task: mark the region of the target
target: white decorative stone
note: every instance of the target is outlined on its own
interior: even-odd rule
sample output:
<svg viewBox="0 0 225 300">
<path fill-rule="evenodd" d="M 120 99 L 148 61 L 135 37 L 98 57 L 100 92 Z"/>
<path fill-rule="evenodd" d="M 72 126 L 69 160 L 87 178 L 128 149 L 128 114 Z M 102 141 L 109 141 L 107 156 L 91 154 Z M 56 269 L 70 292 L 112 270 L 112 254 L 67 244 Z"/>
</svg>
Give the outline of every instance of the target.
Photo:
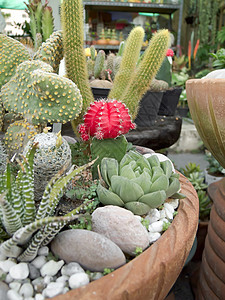
<svg viewBox="0 0 225 300">
<path fill-rule="evenodd" d="M 43 291 L 42 295 L 45 297 L 50 297 L 50 298 L 60 294 L 62 294 L 63 290 L 64 290 L 65 284 L 62 282 L 52 282 L 48 284 L 48 285 Z"/>
<path fill-rule="evenodd" d="M 155 222 L 149 225 L 149 229 L 148 227 L 149 232 L 155 232 L 153 233 L 158 232 L 162 232 L 163 228 L 163 226 L 164 222 L 161 220 L 156 222 Z"/>
<path fill-rule="evenodd" d="M 160 218 L 160 213 L 158 209 L 154 208 L 155 209 L 150 209 L 150 210 L 145 218 L 145 219 L 149 220 L 149 224 L 151 224 L 159 220 Z"/>
<path fill-rule="evenodd" d="M 164 208 L 163 207 L 160 211 L 160 220 L 164 219 L 165 217 L 166 219 L 166 212 Z"/>
<path fill-rule="evenodd" d="M 3 253 L 0 251 L 0 261 L 3 261 L 7 259 L 7 256 Z"/>
<path fill-rule="evenodd" d="M 142 218 L 142 217 L 138 215 L 134 215 L 135 218 L 141 222 Z"/>
<path fill-rule="evenodd" d="M 9 290 L 7 293 L 7 300 L 23 300 L 23 297 L 22 296 L 18 294 L 19 293 L 14 290 Z"/>
<path fill-rule="evenodd" d="M 14 280 L 9 273 L 8 273 L 6 277 L 5 282 L 9 284 L 10 283 Z"/>
<path fill-rule="evenodd" d="M 162 235 L 158 232 L 149 232 L 148 236 L 149 234 L 149 242 L 152 243 L 158 240 L 161 236 Z"/>
<path fill-rule="evenodd" d="M 9 271 L 9 273 L 13 279 L 19 280 L 26 279 L 29 275 L 29 271 L 28 264 L 23 262 L 18 264 L 17 264 L 11 267 Z"/>
<path fill-rule="evenodd" d="M 152 156 L 156 155 L 158 158 L 160 162 L 166 161 L 167 160 L 171 163 L 173 172 L 175 172 L 174 164 L 172 162 L 168 157 L 160 153 L 159 153 L 153 152 L 155 153 L 147 153 L 142 156 L 145 156 L 147 158 L 151 156 Z"/>
<path fill-rule="evenodd" d="M 0 267 L 4 272 L 8 273 L 11 267 L 15 265 L 16 265 L 16 263 L 8 259 L 9 260 L 1 261 L 0 262 Z"/>
<path fill-rule="evenodd" d="M 48 284 L 54 281 L 54 277 L 49 275 L 46 275 L 43 279 L 45 284 L 47 285 Z"/>
<path fill-rule="evenodd" d="M 91 276 L 91 280 L 94 280 L 92 281 L 96 280 L 101 279 L 99 278 L 103 277 L 103 274 L 100 272 L 94 272 L 96 273 L 92 273 Z"/>
<path fill-rule="evenodd" d="M 72 262 L 68 263 L 69 264 L 63 266 L 61 270 L 61 274 L 64 275 L 70 276 L 76 273 L 80 273 L 85 272 L 84 270 L 78 263 L 74 262 Z"/>
<path fill-rule="evenodd" d="M 41 267 L 40 273 L 41 271 L 41 276 L 43 276 L 43 277 L 47 275 L 52 276 L 56 275 L 60 269 L 61 269 L 64 264 L 64 261 L 63 260 L 57 261 L 51 260 L 49 261 Z"/>
<path fill-rule="evenodd" d="M 34 293 L 34 291 L 33 286 L 29 283 L 24 283 L 21 287 L 19 291 L 19 294 L 24 297 L 26 298 L 28 297 L 32 297 Z"/>
<path fill-rule="evenodd" d="M 63 275 L 59 277 L 56 279 L 56 282 L 67 282 L 69 278 L 69 276 L 65 275 Z"/>
<path fill-rule="evenodd" d="M 38 293 L 39 294 L 36 294 L 34 298 L 36 299 L 34 300 L 44 300 L 44 296 L 42 294 Z"/>
<path fill-rule="evenodd" d="M 173 199 L 171 198 L 167 200 L 167 204 L 168 202 L 174 209 L 175 210 L 179 205 L 179 199 Z"/>
<path fill-rule="evenodd" d="M 32 284 L 34 288 L 37 293 L 42 293 L 43 289 L 47 286 L 46 285 L 44 281 L 44 278 L 40 277 L 38 278 L 33 280 L 32 283 Z"/>
<path fill-rule="evenodd" d="M 46 246 L 39 248 L 37 255 L 40 256 L 48 256 L 49 252 L 49 248 Z"/>
<path fill-rule="evenodd" d="M 75 273 L 77 274 L 73 274 L 69 279 L 69 285 L 71 289 L 79 288 L 80 287 L 88 284 L 89 282 L 89 278 L 87 274 L 85 273 Z"/>
<path fill-rule="evenodd" d="M 14 282 L 9 283 L 9 288 L 15 290 L 17 292 L 18 292 L 21 286 L 21 283 L 17 281 L 12 281 Z"/>
<path fill-rule="evenodd" d="M 171 222 L 173 220 L 173 216 L 174 210 L 173 206 L 172 206 L 168 203 L 164 203 L 164 209 L 166 214 L 167 220 L 168 218 Z"/>
<path fill-rule="evenodd" d="M 30 263 L 33 265 L 38 269 L 42 269 L 40 268 L 47 262 L 47 258 L 45 256 L 41 255 L 42 256 L 38 256 Z"/>
</svg>

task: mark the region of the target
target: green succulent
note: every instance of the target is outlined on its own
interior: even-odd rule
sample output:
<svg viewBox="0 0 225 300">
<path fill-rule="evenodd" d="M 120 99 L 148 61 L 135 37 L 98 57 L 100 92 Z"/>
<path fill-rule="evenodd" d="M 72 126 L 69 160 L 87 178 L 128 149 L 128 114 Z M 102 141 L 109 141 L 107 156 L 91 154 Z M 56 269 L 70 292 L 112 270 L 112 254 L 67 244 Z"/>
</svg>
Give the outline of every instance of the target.
<svg viewBox="0 0 225 300">
<path fill-rule="evenodd" d="M 180 187 L 179 174 L 173 172 L 171 162 L 168 160 L 160 162 L 156 154 L 147 158 L 134 151 L 129 151 L 122 159 L 119 164 L 115 158 L 103 158 L 101 164 L 100 171 L 104 184 L 99 183 L 97 191 L 100 202 L 105 205 L 115 205 L 123 207 L 138 215 L 145 215 L 151 208 L 156 208 L 163 204 L 168 197 L 177 198 L 181 198 L 185 196 L 179 193 Z M 109 188 L 104 187 L 104 185 Z"/>
</svg>

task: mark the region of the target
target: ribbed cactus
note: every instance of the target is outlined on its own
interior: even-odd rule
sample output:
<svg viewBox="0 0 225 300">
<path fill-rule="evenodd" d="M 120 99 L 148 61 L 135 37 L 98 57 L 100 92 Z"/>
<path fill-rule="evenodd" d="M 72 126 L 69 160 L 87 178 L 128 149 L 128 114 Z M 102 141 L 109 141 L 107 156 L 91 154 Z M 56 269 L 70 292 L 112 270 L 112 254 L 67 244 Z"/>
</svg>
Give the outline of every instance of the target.
<svg viewBox="0 0 225 300">
<path fill-rule="evenodd" d="M 134 151 L 129 151 L 122 159 L 119 164 L 115 159 L 106 157 L 102 159 L 101 166 L 101 175 L 108 189 L 104 187 L 100 182 L 97 191 L 100 202 L 106 205 L 115 205 L 124 207 L 129 210 L 138 215 L 142 215 L 147 214 L 150 209 L 158 207 L 163 204 L 168 197 L 183 197 L 178 192 L 180 189 L 179 175 L 177 173 L 173 173 L 171 161 L 167 160 L 161 163 L 156 155 L 153 155 L 148 158 L 146 158 Z"/>
<path fill-rule="evenodd" d="M 49 122 L 60 122 L 65 123 L 78 117 L 82 107 L 82 98 L 78 89 L 72 81 L 66 78 L 61 77 L 56 74 L 52 73 L 52 67 L 44 62 L 38 61 L 27 61 L 20 64 L 11 80 L 2 87 L 0 96 L 1 96 L 4 106 L 7 110 L 22 114 L 31 123 L 37 125 Z"/>
<path fill-rule="evenodd" d="M 121 97 L 130 81 L 131 77 L 133 76 L 140 53 L 141 48 L 142 46 L 144 35 L 144 31 L 142 27 L 138 26 L 131 31 L 125 44 L 125 46 L 121 62 L 120 67 L 115 77 L 114 82 L 113 88 L 111 90 L 109 94 L 109 99 L 113 99 L 122 100 L 122 98 Z"/>
<path fill-rule="evenodd" d="M 0 139 L 0 174 L 1 174 L 5 171 L 7 159 L 7 155 L 3 144 Z"/>
<path fill-rule="evenodd" d="M 58 173 L 64 166 L 66 172 L 71 166 L 71 152 L 70 147 L 67 141 L 62 137 L 60 132 L 57 134 L 50 132 L 45 128 L 43 133 L 38 134 L 31 138 L 27 144 L 24 150 L 24 155 L 37 143 L 38 143 L 36 152 L 34 158 L 34 187 L 35 201 L 40 200 L 43 194 L 45 188 L 50 179 Z"/>
<path fill-rule="evenodd" d="M 24 45 L 14 39 L 10 38 L 3 34 L 0 34 L 0 90 L 2 86 L 3 85 L 10 80 L 10 79 L 14 74 L 17 66 L 22 62 L 30 59 L 30 55 L 29 52 Z"/>
<path fill-rule="evenodd" d="M 83 9 L 82 0 L 66 0 L 62 2 L 61 9 L 61 17 L 63 33 L 63 40 L 64 52 L 66 63 L 66 69 L 68 78 L 75 82 L 81 93 L 83 100 L 83 106 L 81 116 L 81 118 L 73 121 L 71 123 L 75 131 L 78 124 L 79 124 L 80 120 L 90 104 L 94 99 L 88 80 L 88 75 L 85 55 L 83 46 L 84 42 L 83 23 Z"/>
<path fill-rule="evenodd" d="M 105 58 L 105 52 L 102 50 L 100 50 L 97 55 L 96 58 L 94 68 L 94 77 L 97 78 L 99 77 L 104 68 Z"/>
<path fill-rule="evenodd" d="M 145 51 L 143 58 L 139 64 L 134 73 L 133 71 L 132 77 L 127 88 L 123 90 L 123 94 L 120 96 L 120 100 L 126 104 L 133 119 L 137 116 L 138 110 L 139 102 L 148 89 L 151 82 L 154 77 L 158 71 L 164 59 L 169 45 L 170 39 L 170 35 L 168 30 L 164 29 L 159 31 L 155 33 L 149 44 L 149 45 Z M 126 80 L 123 84 L 127 84 Z M 124 55 L 126 54 L 124 50 Z M 109 99 L 111 96 L 109 94 Z M 114 96 L 114 93 L 111 94 Z M 122 69 L 122 62 L 121 67 Z M 114 88 L 117 89 L 117 87 Z"/>
<path fill-rule="evenodd" d="M 17 121 L 11 124 L 8 128 L 5 134 L 4 141 L 8 155 L 11 157 L 16 153 L 21 153 L 25 145 L 26 145 L 30 138 L 31 138 L 38 133 L 37 126 L 34 126 L 24 120 L 20 120 L 22 121 Z"/>
<path fill-rule="evenodd" d="M 51 65 L 55 73 L 58 73 L 60 61 L 63 59 L 63 50 L 62 35 L 62 31 L 56 31 L 44 42 L 35 54 L 33 58 L 34 60 L 38 60 L 42 61 Z"/>
<path fill-rule="evenodd" d="M 42 28 L 41 26 L 42 31 L 43 41 L 45 41 L 50 37 L 53 32 L 54 28 L 54 21 L 52 12 L 52 8 L 46 4 L 48 4 L 47 0 L 43 8 L 42 15 Z"/>
</svg>

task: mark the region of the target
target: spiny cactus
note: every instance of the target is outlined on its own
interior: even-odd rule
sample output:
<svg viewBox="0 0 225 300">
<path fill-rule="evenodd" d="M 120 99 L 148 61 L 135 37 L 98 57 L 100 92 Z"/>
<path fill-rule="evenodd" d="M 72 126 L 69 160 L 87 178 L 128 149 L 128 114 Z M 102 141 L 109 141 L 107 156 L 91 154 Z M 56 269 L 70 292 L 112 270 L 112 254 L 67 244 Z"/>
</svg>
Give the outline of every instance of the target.
<svg viewBox="0 0 225 300">
<path fill-rule="evenodd" d="M 38 134 L 31 138 L 27 144 L 24 150 L 24 155 L 37 143 L 38 143 L 36 152 L 34 158 L 34 186 L 35 201 L 41 200 L 42 195 L 47 183 L 49 182 L 51 178 L 57 174 L 59 170 L 66 166 L 65 171 L 67 171 L 71 166 L 71 152 L 70 147 L 67 141 L 62 137 L 60 132 L 56 134 L 54 133 L 48 132 L 47 128 L 45 128 L 43 133 Z"/>
<path fill-rule="evenodd" d="M 75 82 L 81 93 L 83 100 L 83 106 L 81 115 L 80 119 L 75 120 L 71 123 L 75 131 L 77 126 L 80 122 L 84 113 L 87 109 L 90 104 L 94 99 L 88 80 L 88 74 L 87 69 L 86 60 L 83 47 L 84 42 L 83 23 L 83 11 L 82 0 L 66 0 L 62 2 L 61 9 L 61 13 L 63 33 L 63 39 L 64 53 L 66 62 L 66 66 L 67 74 L 68 78 Z"/>
<path fill-rule="evenodd" d="M 11 157 L 16 153 L 21 153 L 25 145 L 26 145 L 30 138 L 31 138 L 38 133 L 38 129 L 37 126 L 33 126 L 33 125 L 24 120 L 20 120 L 22 121 L 16 121 L 9 126 L 5 134 L 4 141 L 8 155 Z"/>
<path fill-rule="evenodd" d="M 3 124 L 2 131 L 5 132 L 7 131 L 8 127 L 12 124 L 17 121 L 23 120 L 23 117 L 19 114 L 17 114 L 13 112 L 7 112 L 9 113 L 5 113 L 3 119 Z"/>
<path fill-rule="evenodd" d="M 43 41 L 46 41 L 50 36 L 53 32 L 54 28 L 54 21 L 52 12 L 52 8 L 46 4 L 48 4 L 48 1 L 46 1 L 44 7 L 43 6 L 42 19 L 42 28 L 41 26 L 42 31 Z"/>
<path fill-rule="evenodd" d="M 104 68 L 105 58 L 105 52 L 102 50 L 100 50 L 97 55 L 95 62 L 94 69 L 94 77 L 97 78 L 99 77 L 101 73 Z"/>
<path fill-rule="evenodd" d="M 3 34 L 0 34 L 0 90 L 2 86 L 3 85 L 10 80 L 9 79 L 14 75 L 17 66 L 22 62 L 30 59 L 30 55 L 28 50 L 27 50 L 25 46 L 16 40 L 9 37 Z"/>
<path fill-rule="evenodd" d="M 133 73 L 130 81 L 127 87 L 123 92 L 124 93 L 120 96 L 120 100 L 126 104 L 133 119 L 137 116 L 139 103 L 143 94 L 145 94 L 149 87 L 150 83 L 156 74 L 160 67 L 166 54 L 169 45 L 170 39 L 170 35 L 168 30 L 164 29 L 159 31 L 155 33 L 149 44 L 149 45 L 145 51 L 143 58 L 139 64 L 137 68 Z M 112 97 L 114 94 L 112 92 Z M 109 99 L 111 96 L 109 94 Z M 122 62 L 121 65 L 122 68 Z"/>
<path fill-rule="evenodd" d="M 168 83 L 165 81 L 161 80 L 153 79 L 151 83 L 150 84 L 149 90 L 153 91 L 154 92 L 164 91 L 168 89 L 169 87 Z"/>
<path fill-rule="evenodd" d="M 180 187 L 179 176 L 177 173 L 173 173 L 171 162 L 167 160 L 161 163 L 156 155 L 152 155 L 148 159 L 134 151 L 130 151 L 121 159 L 120 164 L 113 158 L 103 158 L 101 162 L 101 175 L 108 188 L 105 188 L 100 182 L 98 186 L 97 192 L 100 202 L 106 205 L 115 205 L 124 207 L 129 210 L 138 215 L 144 215 L 152 208 L 156 208 L 163 204 L 168 197 L 183 197 L 183 195 L 179 194 Z"/>
<path fill-rule="evenodd" d="M 2 142 L 1 141 L 0 139 L 0 174 L 2 174 L 5 170 L 6 166 L 7 156 L 5 149 Z"/>
<path fill-rule="evenodd" d="M 138 58 L 139 58 L 140 52 L 142 46 L 144 35 L 144 31 L 142 27 L 138 26 L 133 29 L 130 33 L 127 40 L 126 41 L 121 62 L 120 67 L 118 71 L 114 80 L 114 84 L 109 94 L 109 99 L 114 99 L 121 100 L 121 97 L 125 90 L 135 70 Z"/>
<path fill-rule="evenodd" d="M 62 217 L 54 217 L 55 210 L 68 182 L 93 163 L 74 169 L 66 176 L 60 178 L 56 177 L 51 180 L 44 191 L 43 196 L 37 211 L 35 206 L 33 189 L 34 185 L 33 174 L 33 161 L 35 153 L 35 147 L 33 147 L 19 164 L 19 170 L 15 179 L 12 175 L 10 165 L 8 163 L 5 173 L 0 176 L 0 240 L 5 240 L 0 246 L 0 252 L 8 257 L 14 257 L 21 261 L 30 261 L 34 259 L 40 246 L 48 244 L 59 231 L 63 228 L 65 224 L 74 219 L 79 212 L 84 208 L 84 204 Z"/>
<path fill-rule="evenodd" d="M 63 52 L 62 35 L 62 31 L 56 31 L 45 41 L 34 55 L 33 58 L 35 60 L 40 60 L 51 65 L 55 73 L 58 73 L 60 61 L 63 59 Z"/>
<path fill-rule="evenodd" d="M 0 95 L 2 99 L 5 108 L 10 111 L 14 111 L 21 114 L 31 123 L 37 125 L 49 122 L 60 122 L 65 123 L 79 116 L 82 106 L 82 98 L 78 89 L 72 81 L 66 78 L 61 77 L 56 74 L 52 73 L 52 67 L 44 62 L 38 61 L 27 61 L 20 64 L 16 70 L 16 72 L 9 82 L 2 87 Z"/>
<path fill-rule="evenodd" d="M 0 131 L 2 131 L 3 127 L 3 121 L 5 113 L 1 100 L 0 98 Z"/>
</svg>

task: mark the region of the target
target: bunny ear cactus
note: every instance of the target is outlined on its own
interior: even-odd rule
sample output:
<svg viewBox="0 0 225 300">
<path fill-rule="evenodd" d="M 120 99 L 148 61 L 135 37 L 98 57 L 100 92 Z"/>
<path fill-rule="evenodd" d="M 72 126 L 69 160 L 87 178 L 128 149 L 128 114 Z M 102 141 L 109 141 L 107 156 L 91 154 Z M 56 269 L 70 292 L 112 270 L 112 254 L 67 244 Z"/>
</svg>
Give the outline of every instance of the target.
<svg viewBox="0 0 225 300">
<path fill-rule="evenodd" d="M 38 208 L 35 207 L 34 194 L 34 185 L 33 162 L 35 154 L 35 145 L 27 154 L 19 164 L 19 170 L 15 179 L 12 174 L 10 164 L 8 164 L 5 173 L 0 176 L 0 238 L 3 242 L 0 246 L 0 252 L 8 257 L 14 257 L 21 261 L 30 261 L 34 259 L 40 246 L 46 245 L 68 222 L 76 218 L 78 213 L 85 209 L 85 203 L 62 217 L 54 217 L 56 207 L 68 183 L 82 171 L 91 166 L 92 162 L 86 165 L 73 170 L 67 175 L 59 178 L 59 175 L 51 179 L 46 188 Z"/>
<path fill-rule="evenodd" d="M 22 63 L 17 67 L 15 75 L 2 87 L 0 96 L 1 96 L 5 109 L 19 113 L 31 123 L 35 125 L 45 124 L 46 122 L 53 123 L 51 122 L 65 123 L 78 117 L 82 107 L 82 98 L 79 90 L 75 84 L 69 79 L 61 77 L 56 74 L 54 74 L 51 66 L 41 61 L 27 61 Z"/>
<path fill-rule="evenodd" d="M 84 117 L 84 124 L 80 124 L 79 131 L 80 135 L 83 140 L 86 141 L 91 137 L 93 138 L 91 142 L 91 152 L 93 157 L 99 156 L 99 158 L 96 162 L 93 168 L 94 177 L 98 176 L 97 175 L 96 167 L 100 162 L 103 157 L 113 157 L 120 161 L 126 152 L 127 148 L 127 142 L 124 136 L 129 130 L 135 128 L 135 124 L 131 120 L 128 110 L 123 103 L 116 101 L 118 100 L 107 101 L 105 100 L 96 101 L 91 104 Z"/>
<path fill-rule="evenodd" d="M 10 79 L 15 73 L 17 66 L 22 62 L 30 59 L 30 55 L 28 50 L 27 50 L 25 46 L 16 40 L 9 37 L 3 34 L 0 34 L 0 88 L 7 82 L 10 80 Z"/>
<path fill-rule="evenodd" d="M 100 182 L 97 191 L 100 202 L 105 205 L 115 205 L 123 207 L 133 212 L 134 214 L 141 215 L 147 214 L 150 209 L 160 207 L 168 197 L 175 197 L 179 198 L 183 196 L 178 193 L 180 189 L 179 174 L 173 173 L 171 161 L 160 162 L 157 156 L 153 155 L 147 158 L 136 152 L 130 150 L 122 159 L 119 164 L 114 158 L 103 158 L 101 162 L 101 176 L 108 188 L 104 187 Z"/>
</svg>

